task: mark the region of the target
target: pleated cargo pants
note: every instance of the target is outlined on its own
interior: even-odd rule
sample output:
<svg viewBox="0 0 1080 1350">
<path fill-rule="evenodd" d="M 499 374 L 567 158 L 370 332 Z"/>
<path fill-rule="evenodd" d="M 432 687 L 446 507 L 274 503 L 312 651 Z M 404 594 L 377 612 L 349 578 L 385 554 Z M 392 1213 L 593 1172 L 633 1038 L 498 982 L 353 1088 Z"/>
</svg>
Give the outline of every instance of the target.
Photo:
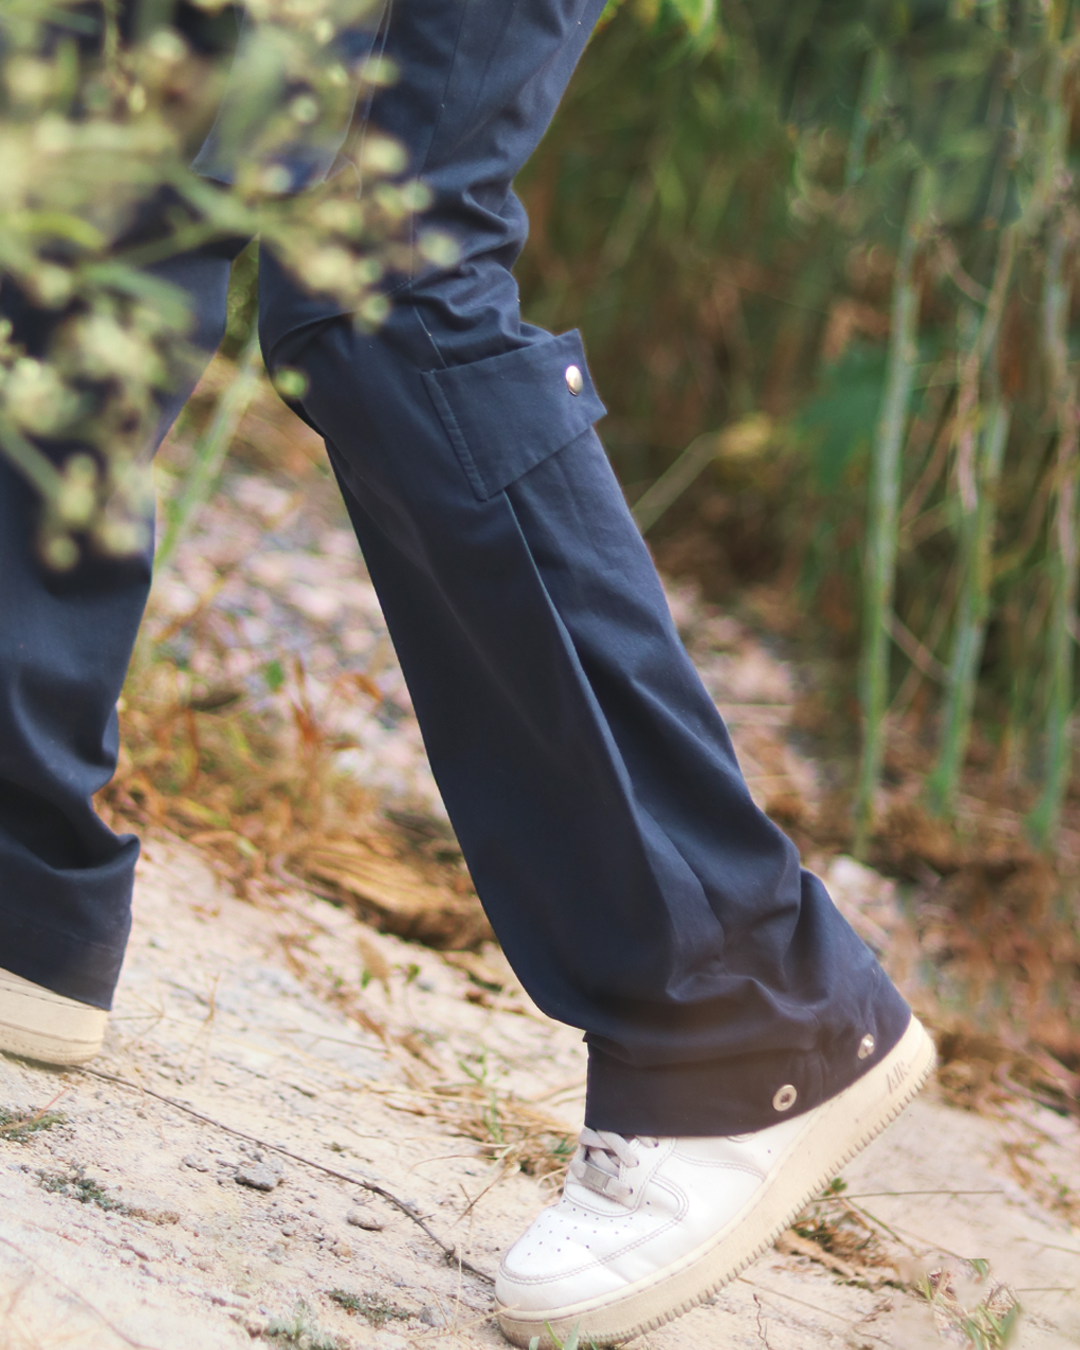
<svg viewBox="0 0 1080 1350">
<path fill-rule="evenodd" d="M 297 409 L 324 438 L 411 692 L 434 772 L 482 902 L 516 973 L 542 1010 L 584 1031 L 589 1049 L 588 1125 L 646 1135 L 743 1133 L 811 1108 L 849 1084 L 893 1049 L 910 1011 L 784 835 L 753 805 L 722 722 L 679 642 L 651 562 L 592 427 L 602 413 L 577 332 L 553 336 L 521 321 L 512 269 L 528 228 L 511 181 L 544 132 L 602 6 L 602 0 L 396 0 L 380 37 L 401 78 L 376 101 L 373 121 L 404 144 L 435 199 L 424 223 L 452 233 L 462 258 L 397 285 L 388 322 L 373 336 L 299 290 L 273 258 L 264 256 L 260 280 L 261 332 L 267 365 L 302 367 L 310 384 Z M 87 562 L 63 576 L 43 569 L 33 551 L 36 502 L 27 486 L 0 460 L 0 967 L 98 1007 L 110 1006 L 129 927 L 136 839 L 116 836 L 96 817 L 91 799 L 113 773 L 117 751 L 116 703 L 150 583 L 151 558 Z M 222 334 L 230 249 L 180 257 L 161 269 L 194 297 L 200 343 L 209 354 Z M 34 346 L 35 315 L 15 307 L 16 334 Z"/>
</svg>

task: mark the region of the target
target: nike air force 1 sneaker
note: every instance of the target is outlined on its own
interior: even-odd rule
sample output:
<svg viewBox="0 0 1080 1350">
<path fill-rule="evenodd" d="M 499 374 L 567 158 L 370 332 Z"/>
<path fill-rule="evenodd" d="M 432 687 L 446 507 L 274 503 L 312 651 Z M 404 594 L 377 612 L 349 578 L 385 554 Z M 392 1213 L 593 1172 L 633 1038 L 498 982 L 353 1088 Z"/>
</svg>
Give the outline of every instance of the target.
<svg viewBox="0 0 1080 1350">
<path fill-rule="evenodd" d="M 82 1064 L 93 1058 L 100 1050 L 108 1018 L 106 1011 L 55 993 L 19 976 L 0 969 L 0 1050 L 56 1065 L 71 1066 Z"/>
<path fill-rule="evenodd" d="M 928 1079 L 935 1061 L 933 1043 L 915 1018 L 894 1050 L 846 1090 L 806 1113 L 753 1133 L 727 1137 L 650 1138 L 583 1129 L 560 1201 L 543 1211 L 502 1260 L 495 1288 L 499 1322 L 505 1336 L 517 1346 L 527 1346 L 534 1337 L 548 1350 L 577 1326 L 582 1344 L 614 1345 L 651 1330 L 695 1306 L 757 1258 L 839 1170 L 899 1114 Z"/>
</svg>

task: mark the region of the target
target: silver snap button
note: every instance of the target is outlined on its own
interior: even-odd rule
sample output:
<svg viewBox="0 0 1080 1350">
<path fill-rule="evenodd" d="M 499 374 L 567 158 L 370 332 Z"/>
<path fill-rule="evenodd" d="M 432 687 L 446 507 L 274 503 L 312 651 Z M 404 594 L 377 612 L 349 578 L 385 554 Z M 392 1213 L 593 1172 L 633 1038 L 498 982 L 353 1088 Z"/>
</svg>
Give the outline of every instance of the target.
<svg viewBox="0 0 1080 1350">
<path fill-rule="evenodd" d="M 861 1039 L 858 1049 L 858 1057 L 861 1061 L 874 1053 L 876 1043 L 873 1035 L 867 1034 Z"/>
<path fill-rule="evenodd" d="M 790 1110 L 797 1098 L 797 1089 L 792 1085 L 788 1084 L 783 1086 L 777 1091 L 772 1100 L 773 1108 L 780 1112 Z"/>
<path fill-rule="evenodd" d="M 566 368 L 564 376 L 567 387 L 570 393 L 575 396 L 579 395 L 582 391 L 584 384 L 583 376 L 581 371 L 577 366 L 572 364 Z"/>
</svg>

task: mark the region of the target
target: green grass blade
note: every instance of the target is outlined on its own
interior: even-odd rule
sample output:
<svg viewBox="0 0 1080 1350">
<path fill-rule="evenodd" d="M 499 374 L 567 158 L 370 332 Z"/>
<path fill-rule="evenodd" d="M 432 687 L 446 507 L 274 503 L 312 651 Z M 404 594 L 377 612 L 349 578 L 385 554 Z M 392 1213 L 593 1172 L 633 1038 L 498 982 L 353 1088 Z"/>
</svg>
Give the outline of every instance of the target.
<svg viewBox="0 0 1080 1350">
<path fill-rule="evenodd" d="M 895 577 L 902 450 L 917 359 L 919 290 L 914 271 L 915 258 L 931 213 L 932 179 L 928 166 L 919 166 L 912 182 L 895 277 L 884 396 L 871 454 L 870 496 L 864 571 L 863 644 L 860 676 L 860 698 L 863 720 L 863 742 L 856 802 L 856 855 L 864 853 L 872 821 L 874 795 L 879 781 L 884 752 L 885 718 L 889 689 L 889 648 Z"/>
<path fill-rule="evenodd" d="M 160 569 L 166 565 L 196 513 L 213 491 L 239 424 L 257 391 L 262 372 L 262 365 L 256 324 L 238 360 L 235 377 L 222 392 L 209 425 L 196 442 L 192 463 L 179 492 L 165 507 L 165 528 L 156 552 L 155 566 Z"/>
</svg>

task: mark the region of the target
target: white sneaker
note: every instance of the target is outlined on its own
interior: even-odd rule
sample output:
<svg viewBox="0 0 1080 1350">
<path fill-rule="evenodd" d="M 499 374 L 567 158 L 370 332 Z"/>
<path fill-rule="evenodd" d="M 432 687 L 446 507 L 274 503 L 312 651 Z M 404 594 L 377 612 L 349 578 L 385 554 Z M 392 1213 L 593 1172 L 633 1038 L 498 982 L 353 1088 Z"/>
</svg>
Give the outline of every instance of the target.
<svg viewBox="0 0 1080 1350">
<path fill-rule="evenodd" d="M 542 1212 L 502 1261 L 495 1288 L 499 1322 L 505 1337 L 521 1347 L 537 1336 L 544 1350 L 555 1344 L 547 1328 L 562 1341 L 576 1325 L 583 1344 L 613 1345 L 652 1329 L 690 1309 L 736 1275 L 767 1248 L 808 1202 L 911 1101 L 929 1076 L 935 1060 L 933 1043 L 915 1018 L 894 1050 L 848 1089 L 806 1113 L 754 1133 L 728 1137 L 654 1139 L 583 1129 L 561 1200 Z"/>
<path fill-rule="evenodd" d="M 19 976 L 0 969 L 0 1050 L 56 1065 L 71 1066 L 88 1062 L 100 1050 L 108 1018 L 106 1011 L 55 993 Z"/>
</svg>

